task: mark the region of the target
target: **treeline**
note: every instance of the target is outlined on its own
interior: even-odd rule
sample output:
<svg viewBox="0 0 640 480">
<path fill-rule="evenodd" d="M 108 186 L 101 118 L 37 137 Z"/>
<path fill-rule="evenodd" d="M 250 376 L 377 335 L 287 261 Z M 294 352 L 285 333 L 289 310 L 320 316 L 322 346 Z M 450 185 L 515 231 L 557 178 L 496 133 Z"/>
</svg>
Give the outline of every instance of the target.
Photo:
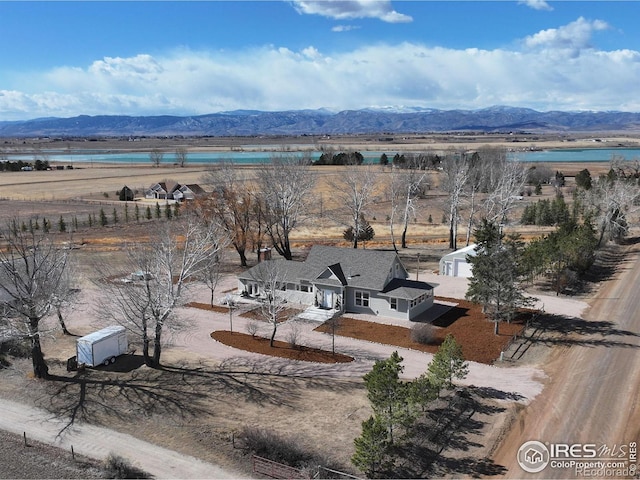
<svg viewBox="0 0 640 480">
<path fill-rule="evenodd" d="M 562 195 L 558 195 L 552 200 L 546 199 L 537 201 L 536 203 L 530 204 L 525 207 L 521 219 L 521 223 L 527 225 L 548 226 L 559 225 L 567 221 L 571 215 L 568 207 Z"/>
<path fill-rule="evenodd" d="M 523 274 L 531 282 L 542 276 L 549 278 L 553 289 L 558 294 L 574 286 L 579 282 L 580 278 L 594 263 L 598 246 L 598 236 L 589 218 L 580 223 L 572 218 L 568 219 L 559 224 L 556 230 L 542 237 L 532 240 L 523 250 L 520 262 Z"/>
<path fill-rule="evenodd" d="M 427 153 L 425 154 L 403 154 L 397 153 L 390 159 L 386 153 L 382 153 L 379 160 L 379 165 L 386 166 L 391 163 L 394 167 L 400 168 L 422 170 L 432 170 L 437 169 L 441 164 L 444 158 L 436 154 Z M 326 152 L 321 155 L 317 161 L 313 162 L 314 165 L 362 165 L 364 162 L 364 156 L 359 152 L 356 151 L 352 152 L 342 152 L 338 153 Z"/>
<path fill-rule="evenodd" d="M 25 168 L 41 171 L 50 169 L 50 166 L 48 160 L 44 160 L 37 159 L 33 163 L 29 162 L 25 162 L 21 160 L 15 161 L 0 161 L 0 171 L 10 171 L 14 172 L 23 170 Z"/>
<path fill-rule="evenodd" d="M 163 209 L 158 202 L 153 208 L 149 205 L 142 208 L 136 203 L 132 210 L 127 203 L 121 210 L 114 207 L 112 211 L 108 213 L 102 207 L 99 212 L 93 212 L 82 216 L 74 215 L 69 218 L 61 215 L 54 221 L 45 217 L 36 216 L 12 225 L 12 229 L 33 233 L 41 230 L 46 233 L 54 231 L 64 232 L 77 231 L 82 228 L 104 227 L 110 225 L 165 219 L 170 220 L 180 215 L 180 207 L 178 203 L 172 205 L 166 204 Z"/>
</svg>

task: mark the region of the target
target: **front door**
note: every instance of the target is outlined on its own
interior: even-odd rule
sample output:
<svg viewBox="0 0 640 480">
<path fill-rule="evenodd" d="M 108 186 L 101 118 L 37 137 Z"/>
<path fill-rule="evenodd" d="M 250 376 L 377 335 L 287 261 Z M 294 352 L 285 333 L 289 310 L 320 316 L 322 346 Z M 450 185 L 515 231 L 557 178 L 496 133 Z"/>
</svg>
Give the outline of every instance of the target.
<svg viewBox="0 0 640 480">
<path fill-rule="evenodd" d="M 333 298 L 334 292 L 330 290 L 323 290 L 322 307 L 325 308 L 333 308 Z"/>
</svg>

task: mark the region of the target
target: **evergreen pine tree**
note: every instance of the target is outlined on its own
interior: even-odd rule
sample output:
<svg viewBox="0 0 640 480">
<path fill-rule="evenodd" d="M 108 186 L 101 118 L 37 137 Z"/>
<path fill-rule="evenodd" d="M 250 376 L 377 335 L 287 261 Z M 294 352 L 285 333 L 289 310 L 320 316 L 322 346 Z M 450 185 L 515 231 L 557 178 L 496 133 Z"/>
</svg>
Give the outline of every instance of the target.
<svg viewBox="0 0 640 480">
<path fill-rule="evenodd" d="M 100 211 L 100 225 L 104 227 L 105 226 L 108 224 L 107 216 L 106 215 L 103 208 L 101 208 Z"/>
<path fill-rule="evenodd" d="M 59 224 L 59 231 L 62 232 L 66 232 L 66 224 L 62 216 L 62 214 L 59 219 L 58 226 Z"/>
<path fill-rule="evenodd" d="M 461 346 L 456 341 L 452 334 L 448 334 L 431 361 L 428 367 L 429 376 L 433 384 L 439 388 L 452 388 L 454 378 L 461 380 L 468 374 L 468 363 L 464 359 Z"/>
<path fill-rule="evenodd" d="M 389 457 L 388 453 L 389 449 L 388 435 L 385 427 L 377 418 L 373 416 L 362 422 L 362 432 L 361 436 L 354 439 L 355 452 L 351 459 L 352 464 L 365 474 L 367 478 L 375 478 L 385 470 L 390 469 L 393 463 Z"/>
</svg>

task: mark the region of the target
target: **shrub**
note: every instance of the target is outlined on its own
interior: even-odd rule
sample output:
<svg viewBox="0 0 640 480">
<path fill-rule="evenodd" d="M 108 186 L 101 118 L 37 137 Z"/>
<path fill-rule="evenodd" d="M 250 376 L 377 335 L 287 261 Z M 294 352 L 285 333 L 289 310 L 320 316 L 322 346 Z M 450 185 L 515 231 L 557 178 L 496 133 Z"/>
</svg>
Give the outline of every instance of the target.
<svg viewBox="0 0 640 480">
<path fill-rule="evenodd" d="M 410 336 L 411 340 L 424 345 L 432 344 L 435 342 L 436 334 L 436 328 L 432 324 L 428 323 L 416 323 L 411 327 L 411 331 Z"/>
<path fill-rule="evenodd" d="M 30 342 L 25 339 L 19 339 L 11 339 L 0 342 L 0 369 L 8 366 L 11 364 L 7 357 L 20 358 L 29 358 L 31 354 L 31 349 Z"/>
<path fill-rule="evenodd" d="M 125 458 L 111 452 L 105 461 L 105 474 L 107 478 L 118 479 L 128 479 L 147 478 L 151 478 L 150 475 L 134 466 Z"/>
<path fill-rule="evenodd" d="M 253 338 L 256 335 L 259 328 L 259 324 L 255 321 L 252 320 L 247 323 L 245 328 L 246 328 L 247 333 L 249 333 Z"/>
<path fill-rule="evenodd" d="M 298 326 L 297 325 L 292 323 L 286 337 L 288 342 L 292 348 L 296 348 L 298 345 L 298 340 L 300 335 L 300 331 Z"/>
<path fill-rule="evenodd" d="M 299 446 L 299 442 L 290 436 L 284 436 L 272 431 L 266 429 L 255 427 L 244 427 L 238 438 L 242 443 L 244 449 L 251 451 L 253 454 L 295 467 L 306 460 L 310 459 L 311 455 L 303 451 Z"/>
</svg>

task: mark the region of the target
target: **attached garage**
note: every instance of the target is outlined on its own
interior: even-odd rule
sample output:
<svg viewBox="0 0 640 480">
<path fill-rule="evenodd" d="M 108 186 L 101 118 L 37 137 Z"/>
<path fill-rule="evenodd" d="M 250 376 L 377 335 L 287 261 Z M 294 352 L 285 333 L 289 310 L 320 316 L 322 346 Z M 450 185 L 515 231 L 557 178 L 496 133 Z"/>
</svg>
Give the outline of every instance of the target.
<svg viewBox="0 0 640 480">
<path fill-rule="evenodd" d="M 467 255 L 475 256 L 475 243 L 468 246 L 450 253 L 442 257 L 439 263 L 440 274 L 446 276 L 461 277 L 468 278 L 472 276 L 472 265 L 466 261 Z"/>
</svg>

